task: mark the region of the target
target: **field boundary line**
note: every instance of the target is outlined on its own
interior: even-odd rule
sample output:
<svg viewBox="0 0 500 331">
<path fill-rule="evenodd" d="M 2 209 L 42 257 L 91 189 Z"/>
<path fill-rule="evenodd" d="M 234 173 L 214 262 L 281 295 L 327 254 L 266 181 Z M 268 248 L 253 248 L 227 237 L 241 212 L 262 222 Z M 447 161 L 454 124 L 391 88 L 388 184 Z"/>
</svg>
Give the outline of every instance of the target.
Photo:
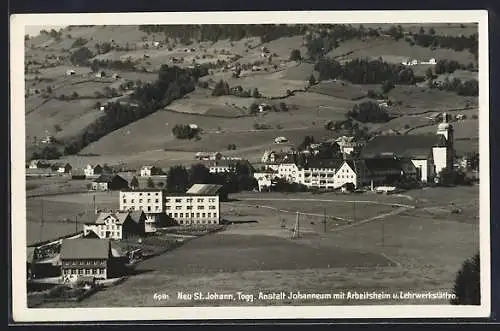
<svg viewBox="0 0 500 331">
<path fill-rule="evenodd" d="M 308 199 L 286 198 L 239 198 L 239 200 L 244 201 L 300 201 L 323 202 L 335 202 L 358 203 L 367 203 L 383 205 L 389 206 L 393 206 L 409 208 L 415 208 L 415 206 L 398 203 L 394 203 L 382 202 L 371 200 L 347 200 L 325 199 Z"/>
</svg>

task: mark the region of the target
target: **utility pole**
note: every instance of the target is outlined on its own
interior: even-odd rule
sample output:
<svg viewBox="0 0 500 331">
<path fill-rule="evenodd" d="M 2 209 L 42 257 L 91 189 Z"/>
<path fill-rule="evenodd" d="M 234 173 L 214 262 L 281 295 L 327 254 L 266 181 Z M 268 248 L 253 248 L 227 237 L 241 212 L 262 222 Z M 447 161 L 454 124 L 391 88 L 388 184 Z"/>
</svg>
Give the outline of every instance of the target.
<svg viewBox="0 0 500 331">
<path fill-rule="evenodd" d="M 326 228 L 327 219 L 326 218 L 326 207 L 324 210 L 323 228 L 323 232 L 326 233 L 327 229 Z"/>
<path fill-rule="evenodd" d="M 382 247 L 385 247 L 385 223 L 383 219 L 381 223 L 382 227 Z"/>
<path fill-rule="evenodd" d="M 295 226 L 293 232 L 293 237 L 294 239 L 299 237 L 300 233 L 300 228 L 299 217 L 299 213 L 297 210 L 296 215 L 296 221 Z"/>
<path fill-rule="evenodd" d="M 41 243 L 43 241 L 43 237 L 44 219 L 44 208 L 43 197 L 41 200 L 41 218 L 40 233 L 40 237 L 39 239 Z"/>
</svg>

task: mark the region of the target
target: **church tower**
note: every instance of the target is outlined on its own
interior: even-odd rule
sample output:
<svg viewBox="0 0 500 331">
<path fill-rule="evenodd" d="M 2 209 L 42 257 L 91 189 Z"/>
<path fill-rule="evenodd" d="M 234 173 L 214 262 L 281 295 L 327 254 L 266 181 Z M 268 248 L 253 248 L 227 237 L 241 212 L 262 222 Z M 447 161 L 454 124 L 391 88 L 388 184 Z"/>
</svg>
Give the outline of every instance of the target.
<svg viewBox="0 0 500 331">
<path fill-rule="evenodd" d="M 452 170 L 453 166 L 454 158 L 454 137 L 453 133 L 454 133 L 453 127 L 448 121 L 448 115 L 445 111 L 443 114 L 443 121 L 438 126 L 437 135 L 441 135 L 445 137 L 446 141 L 446 146 L 438 149 L 436 151 L 438 155 L 434 155 L 439 159 L 443 161 L 439 162 L 437 163 L 443 163 L 439 168 L 443 169 L 445 166 L 448 170 Z"/>
</svg>

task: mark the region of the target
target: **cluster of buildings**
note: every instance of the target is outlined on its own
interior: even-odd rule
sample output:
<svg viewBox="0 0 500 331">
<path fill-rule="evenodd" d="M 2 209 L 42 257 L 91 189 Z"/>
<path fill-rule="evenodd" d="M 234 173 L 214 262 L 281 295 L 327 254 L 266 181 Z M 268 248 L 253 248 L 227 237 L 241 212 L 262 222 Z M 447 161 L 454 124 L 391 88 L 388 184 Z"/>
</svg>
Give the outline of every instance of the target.
<svg viewBox="0 0 500 331">
<path fill-rule="evenodd" d="M 376 136 L 365 144 L 357 143 L 351 138 L 342 137 L 330 143 L 336 143 L 344 157 L 337 159 L 313 159 L 299 165 L 297 153 L 288 153 L 278 156 L 277 152 L 265 151 L 262 161 L 266 166 L 264 171 L 255 173 L 254 176 L 259 185 L 259 190 L 270 190 L 279 178 L 288 182 L 300 184 L 309 188 L 326 189 L 339 189 L 344 188 L 348 185 L 357 189 L 362 187 L 395 183 L 403 179 L 408 179 L 425 183 L 435 181 L 443 172 L 452 170 L 454 162 L 453 127 L 448 121 L 448 116 L 444 113 L 443 120 L 439 125 L 435 135 L 386 135 Z M 356 149 L 360 149 L 357 157 L 349 157 Z"/>
<path fill-rule="evenodd" d="M 435 58 L 432 58 L 427 61 L 418 61 L 417 59 L 413 59 L 409 58 L 402 62 L 403 65 L 408 66 L 412 66 L 420 64 L 430 65 L 434 65 L 438 63 L 437 62 Z"/>
</svg>

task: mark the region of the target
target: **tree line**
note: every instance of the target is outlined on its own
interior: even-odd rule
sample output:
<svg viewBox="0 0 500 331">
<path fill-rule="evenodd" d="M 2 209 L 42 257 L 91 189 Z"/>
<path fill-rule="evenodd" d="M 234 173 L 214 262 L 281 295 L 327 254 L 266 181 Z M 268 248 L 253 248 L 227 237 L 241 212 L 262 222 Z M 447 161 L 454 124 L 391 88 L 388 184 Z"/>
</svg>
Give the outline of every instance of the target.
<svg viewBox="0 0 500 331">
<path fill-rule="evenodd" d="M 104 111 L 104 115 L 100 117 L 86 128 L 83 133 L 67 142 L 64 150 L 66 154 L 73 154 L 77 153 L 84 147 L 90 143 L 95 141 L 115 130 L 127 125 L 154 112 L 158 109 L 163 108 L 174 100 L 177 99 L 194 90 L 196 82 L 200 76 L 207 73 L 196 68 L 194 69 L 184 69 L 177 67 L 170 67 L 166 65 L 162 65 L 156 81 L 137 87 L 133 94 L 131 95 L 131 99 L 137 102 L 138 106 L 116 102 L 114 103 L 109 103 Z"/>
<path fill-rule="evenodd" d="M 397 84 L 414 84 L 416 80 L 413 70 L 401 64 L 393 64 L 385 62 L 379 59 L 374 60 L 364 59 L 356 59 L 342 64 L 333 59 L 320 59 L 315 65 L 314 69 L 319 72 L 319 80 L 336 79 L 340 79 L 348 81 L 355 84 L 380 84 L 388 81 Z"/>
<path fill-rule="evenodd" d="M 169 168 L 167 175 L 167 180 L 166 191 L 173 193 L 183 193 L 194 184 L 200 183 L 211 184 L 218 184 L 223 186 L 226 193 L 234 193 L 246 190 L 252 190 L 258 186 L 256 181 L 253 176 L 254 170 L 252 166 L 248 162 L 236 161 L 234 165 L 234 171 L 226 173 L 210 173 L 208 168 L 203 164 L 194 164 L 188 169 L 185 167 L 180 165 Z"/>
<path fill-rule="evenodd" d="M 154 33 L 160 33 L 164 34 L 166 38 L 180 39 L 183 43 L 188 44 L 193 40 L 202 41 L 216 41 L 225 39 L 229 39 L 235 41 L 250 37 L 259 37 L 262 43 L 268 42 L 282 37 L 286 37 L 304 34 L 307 30 L 307 25 L 266 24 L 206 24 L 202 25 L 145 25 L 139 26 L 139 30 L 149 34 Z"/>
</svg>

